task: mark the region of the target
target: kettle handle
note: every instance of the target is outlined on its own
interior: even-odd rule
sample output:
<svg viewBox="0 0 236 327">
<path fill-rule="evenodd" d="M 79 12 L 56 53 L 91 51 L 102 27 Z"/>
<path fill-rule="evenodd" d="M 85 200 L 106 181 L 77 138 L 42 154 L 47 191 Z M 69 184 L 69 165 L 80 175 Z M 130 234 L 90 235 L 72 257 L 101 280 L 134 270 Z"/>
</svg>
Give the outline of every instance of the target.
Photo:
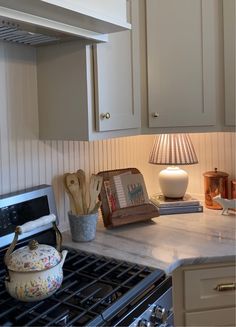
<svg viewBox="0 0 236 327">
<path fill-rule="evenodd" d="M 56 222 L 56 216 L 53 214 L 49 214 L 51 215 L 44 216 L 33 221 L 28 222 L 20 226 L 16 226 L 14 238 L 11 244 L 5 254 L 4 259 L 5 265 L 7 266 L 9 259 L 10 254 L 12 253 L 15 247 L 18 240 L 19 235 L 24 233 L 29 232 L 37 228 L 41 227 L 50 223 L 52 223 L 56 234 L 56 244 L 57 244 L 56 248 L 60 253 L 60 250 L 62 242 L 62 236 L 59 230 L 56 225 L 55 220 Z"/>
</svg>

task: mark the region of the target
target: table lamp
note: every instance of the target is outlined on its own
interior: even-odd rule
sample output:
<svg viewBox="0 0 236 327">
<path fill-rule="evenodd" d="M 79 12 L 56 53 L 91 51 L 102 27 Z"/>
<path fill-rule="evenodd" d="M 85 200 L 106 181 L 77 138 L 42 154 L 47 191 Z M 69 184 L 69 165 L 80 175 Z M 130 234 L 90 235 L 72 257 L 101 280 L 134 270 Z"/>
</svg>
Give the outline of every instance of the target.
<svg viewBox="0 0 236 327">
<path fill-rule="evenodd" d="M 149 159 L 149 163 L 153 164 L 162 165 L 168 165 L 168 167 L 159 173 L 159 182 L 161 190 L 164 196 L 168 198 L 183 198 L 187 188 L 188 184 L 188 176 L 187 172 L 176 166 L 183 165 L 187 165 L 199 163 L 192 143 L 190 138 L 188 134 L 162 134 L 155 137 L 153 146 L 150 155 Z"/>
</svg>

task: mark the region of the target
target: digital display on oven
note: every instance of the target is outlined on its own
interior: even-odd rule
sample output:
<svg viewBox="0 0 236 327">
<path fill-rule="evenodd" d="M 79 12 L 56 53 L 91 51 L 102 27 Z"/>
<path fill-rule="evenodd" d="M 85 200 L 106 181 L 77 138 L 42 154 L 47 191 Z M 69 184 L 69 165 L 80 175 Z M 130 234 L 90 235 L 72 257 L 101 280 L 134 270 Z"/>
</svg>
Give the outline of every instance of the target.
<svg viewBox="0 0 236 327">
<path fill-rule="evenodd" d="M 34 220 L 46 215 L 50 214 L 47 195 L 30 200 L 16 204 L 1 208 L 0 209 L 0 237 L 11 233 L 15 231 L 15 227 L 23 224 L 29 221 Z"/>
</svg>

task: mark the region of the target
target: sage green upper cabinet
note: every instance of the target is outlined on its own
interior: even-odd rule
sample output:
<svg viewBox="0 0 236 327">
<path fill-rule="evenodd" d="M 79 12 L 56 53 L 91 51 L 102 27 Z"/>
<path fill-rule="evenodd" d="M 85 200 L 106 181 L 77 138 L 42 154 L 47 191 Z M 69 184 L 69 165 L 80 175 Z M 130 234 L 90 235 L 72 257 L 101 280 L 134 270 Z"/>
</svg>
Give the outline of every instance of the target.
<svg viewBox="0 0 236 327">
<path fill-rule="evenodd" d="M 146 0 L 147 45 L 148 104 L 148 119 L 149 127 L 176 127 L 211 126 L 216 124 L 216 109 L 219 105 L 218 101 L 219 81 L 219 73 L 220 69 L 219 60 L 219 1 L 213 0 Z"/>
<path fill-rule="evenodd" d="M 37 50 L 38 72 L 39 131 L 41 139 L 90 140 L 140 134 L 140 106 L 139 43 L 138 29 L 139 9 L 137 0 L 132 0 L 128 5 L 130 19 L 132 26 L 132 30 L 124 31 L 110 34 L 108 43 L 91 46 L 82 41 L 71 42 L 50 46 L 41 47 Z"/>
<path fill-rule="evenodd" d="M 132 31 L 128 31 L 111 34 L 109 37 L 109 42 L 95 45 L 95 55 L 95 85 L 96 106 L 97 114 L 96 127 L 98 131 L 116 130 L 134 128 L 140 127 L 141 122 L 140 118 L 140 52 L 139 48 L 138 21 L 139 9 L 137 0 L 127 1 L 127 11 L 129 19 L 132 24 Z"/>
<path fill-rule="evenodd" d="M 235 43 L 236 35 L 236 0 L 224 0 L 223 3 L 224 25 L 224 52 L 225 74 L 225 124 L 231 126 L 236 126 L 236 118 L 235 114 L 236 110 L 236 101 L 235 97 L 236 91 L 236 85 L 235 81 L 236 69 L 235 61 L 236 51 L 236 41 Z"/>
</svg>

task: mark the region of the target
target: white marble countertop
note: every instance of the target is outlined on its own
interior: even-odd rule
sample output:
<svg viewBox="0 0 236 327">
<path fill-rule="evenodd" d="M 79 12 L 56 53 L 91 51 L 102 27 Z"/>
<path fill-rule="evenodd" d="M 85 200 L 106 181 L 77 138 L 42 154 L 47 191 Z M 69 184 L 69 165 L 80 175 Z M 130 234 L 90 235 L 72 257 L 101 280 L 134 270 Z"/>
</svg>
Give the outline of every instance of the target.
<svg viewBox="0 0 236 327">
<path fill-rule="evenodd" d="M 235 234 L 236 226 L 236 215 L 233 213 L 227 216 L 221 215 L 221 211 L 211 210 L 205 209 L 203 213 L 183 214 L 161 216 L 153 219 L 149 222 L 128 225 L 113 229 L 105 229 L 101 220 L 99 220 L 97 228 L 96 237 L 93 241 L 84 243 L 76 243 L 71 240 L 70 230 L 63 233 L 63 244 L 77 249 L 98 254 L 163 269 L 167 272 L 169 272 L 179 265 L 192 263 L 207 262 L 235 261 L 236 247 L 236 238 Z"/>
</svg>

